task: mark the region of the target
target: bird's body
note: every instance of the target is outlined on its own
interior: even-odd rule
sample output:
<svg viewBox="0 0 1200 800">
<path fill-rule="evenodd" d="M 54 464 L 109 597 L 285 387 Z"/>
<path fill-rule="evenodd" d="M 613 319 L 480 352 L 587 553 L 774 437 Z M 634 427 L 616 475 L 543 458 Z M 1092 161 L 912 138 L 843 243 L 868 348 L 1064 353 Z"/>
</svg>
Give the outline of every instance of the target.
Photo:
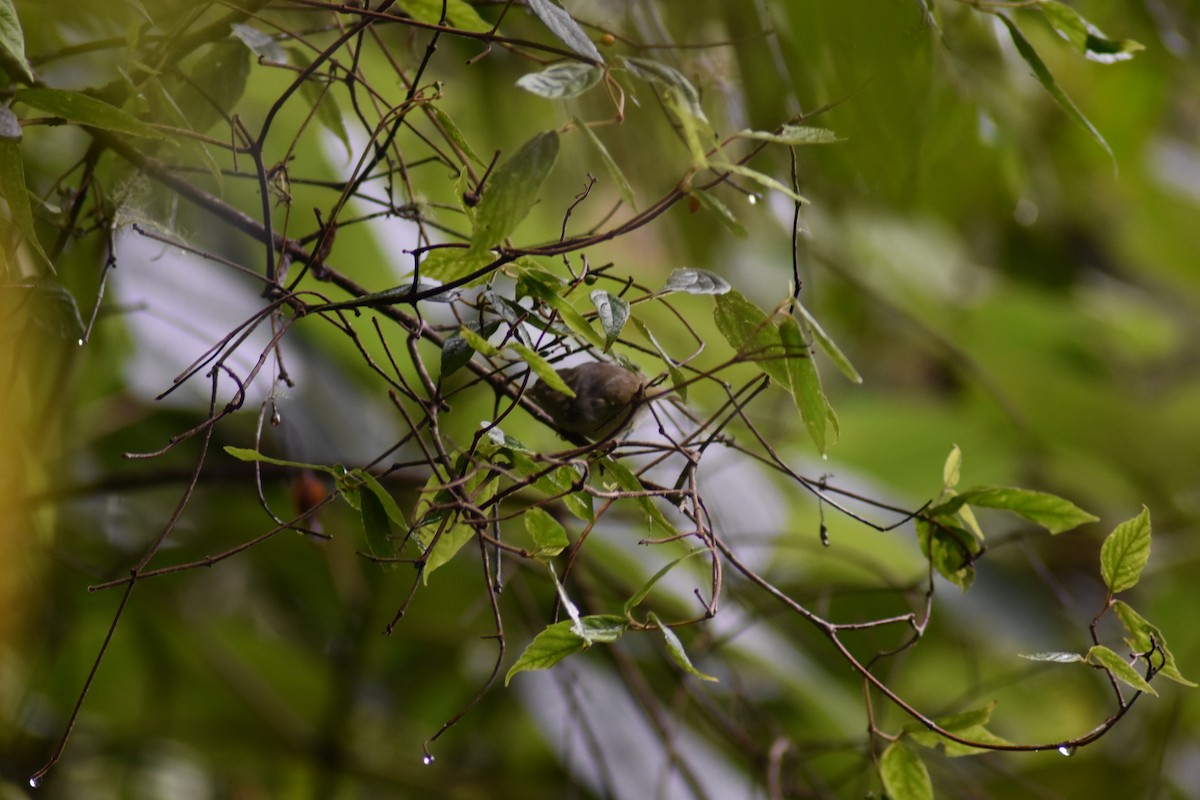
<svg viewBox="0 0 1200 800">
<path fill-rule="evenodd" d="M 576 395 L 571 397 L 550 387 L 543 382 L 538 382 L 528 390 L 528 394 L 555 422 L 559 429 L 595 442 L 606 440 L 631 429 L 646 412 L 645 395 L 646 380 L 644 376 L 618 365 L 604 362 L 593 362 L 578 366 L 558 369 L 557 374 Z"/>
</svg>

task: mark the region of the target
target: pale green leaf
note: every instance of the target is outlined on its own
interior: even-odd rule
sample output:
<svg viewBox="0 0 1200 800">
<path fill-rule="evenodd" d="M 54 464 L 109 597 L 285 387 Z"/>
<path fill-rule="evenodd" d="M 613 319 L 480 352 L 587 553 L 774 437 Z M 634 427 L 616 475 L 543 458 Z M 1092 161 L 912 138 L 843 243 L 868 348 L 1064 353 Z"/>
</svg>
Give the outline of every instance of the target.
<svg viewBox="0 0 1200 800">
<path fill-rule="evenodd" d="M 575 631 L 575 621 L 567 620 L 548 626 L 533 639 L 506 674 L 505 679 L 506 687 L 516 674 L 525 671 L 549 669 L 566 657 L 582 650 L 593 642 L 611 642 L 620 637 L 628 628 L 624 618 L 613 615 L 582 616 L 579 623 L 586 635 L 582 636 Z"/>
<path fill-rule="evenodd" d="M 693 665 L 681 641 L 671 628 L 661 622 L 652 611 L 648 616 L 649 621 L 661 630 L 669 653 L 674 661 L 687 673 L 701 680 L 708 682 L 718 682 L 717 678 L 702 672 Z"/>
<path fill-rule="evenodd" d="M 542 508 L 534 506 L 526 509 L 522 515 L 526 529 L 533 541 L 534 546 L 533 557 L 550 557 L 555 556 L 562 552 L 570 543 L 565 530 L 553 517 Z"/>
<path fill-rule="evenodd" d="M 1131 636 L 1125 640 L 1132 651 L 1141 654 L 1146 654 L 1151 663 L 1159 668 L 1158 674 L 1186 686 L 1197 687 L 1197 683 L 1183 677 L 1179 670 L 1175 659 L 1167 644 L 1165 636 L 1159 628 L 1144 618 L 1130 606 L 1121 600 L 1115 600 L 1111 607 Z"/>
<path fill-rule="evenodd" d="M 666 294 L 680 292 L 696 295 L 720 295 L 730 292 L 732 287 L 725 279 L 715 273 L 700 269 L 688 267 L 681 267 L 672 271 L 663 287 L 658 294 Z"/>
<path fill-rule="evenodd" d="M 11 221 L 36 255 L 53 270 L 53 266 L 41 246 L 37 238 L 31 206 L 26 186 L 21 148 L 20 143 L 13 141 L 0 141 L 0 194 L 7 203 Z"/>
<path fill-rule="evenodd" d="M 955 513 L 965 504 L 1009 511 L 1044 527 L 1052 534 L 1065 532 L 1085 523 L 1096 521 L 1098 518 L 1083 511 L 1069 501 L 1051 494 L 1016 488 L 996 487 L 981 487 L 965 491 L 928 510 L 931 515 L 947 515 Z"/>
<path fill-rule="evenodd" d="M 710 166 L 713 170 L 730 172 L 754 181 L 765 187 L 782 193 L 796 202 L 806 204 L 810 202 L 787 185 L 765 174 L 746 166 L 726 161 L 713 161 Z"/>
<path fill-rule="evenodd" d="M 474 151 L 457 125 L 439 106 L 431 104 L 427 106 L 446 135 L 468 159 L 481 166 L 486 165 Z"/>
<path fill-rule="evenodd" d="M 512 341 L 509 345 L 529 366 L 542 382 L 555 391 L 570 397 L 575 397 L 575 393 L 555 370 L 553 366 L 534 350 L 522 344 Z"/>
<path fill-rule="evenodd" d="M 1083 662 L 1086 660 L 1084 656 L 1076 653 L 1056 651 L 1048 651 L 1029 654 L 1019 654 L 1019 657 L 1029 660 L 1034 661 L 1061 663 L 1070 663 Z"/>
<path fill-rule="evenodd" d="M 595 45 L 575 20 L 563 9 L 548 0 L 527 0 L 529 7 L 548 29 L 574 52 L 597 63 L 604 63 L 604 59 Z"/>
<path fill-rule="evenodd" d="M 565 99 L 579 96 L 596 85 L 603 73 L 601 68 L 592 64 L 576 62 L 569 62 L 553 65 L 539 72 L 525 74 L 516 81 L 516 86 L 539 96 L 550 99 Z"/>
<path fill-rule="evenodd" d="M 1109 38 L 1095 26 L 1083 17 L 1072 7 L 1055 0 L 1039 0 L 1039 7 L 1050 24 L 1058 34 L 1088 59 L 1098 63 L 1109 64 L 1132 59 L 1136 53 L 1145 49 L 1143 45 L 1136 41 L 1127 39 L 1115 40 Z"/>
<path fill-rule="evenodd" d="M 779 326 L 780 339 L 785 353 L 788 378 L 788 386 L 808 432 L 819 452 L 823 455 L 827 452 L 826 428 L 828 420 L 827 412 L 829 405 L 822 388 L 819 374 L 798 322 L 794 317 L 788 316 L 782 320 Z"/>
<path fill-rule="evenodd" d="M 830 359 L 843 375 L 856 384 L 861 384 L 863 381 L 862 377 L 846 356 L 803 304 L 796 302 L 793 306 L 804 322 L 807 331 L 811 333 L 814 342 Z"/>
<path fill-rule="evenodd" d="M 697 548 L 673 560 L 661 568 L 636 592 L 625 602 L 623 612 L 627 615 L 635 608 L 642 603 L 656 584 L 660 580 L 682 562 L 695 556 L 710 552 L 703 548 Z"/>
<path fill-rule="evenodd" d="M 1101 574 L 1110 591 L 1116 593 L 1128 590 L 1138 583 L 1142 571 L 1149 559 L 1151 546 L 1151 528 L 1149 510 L 1144 507 L 1139 515 L 1118 525 L 1104 541 L 1101 551 Z"/>
<path fill-rule="evenodd" d="M 29 63 L 26 57 L 23 30 L 12 0 L 0 0 L 0 62 L 11 76 L 27 84 L 32 84 L 35 80 Z"/>
<path fill-rule="evenodd" d="M 459 329 L 459 335 L 471 349 L 487 357 L 494 357 L 499 353 L 498 349 L 472 328 L 464 325 Z"/>
<path fill-rule="evenodd" d="M 833 132 L 827 129 L 788 124 L 782 127 L 779 132 L 744 130 L 737 134 L 740 138 L 745 138 L 792 146 L 816 144 L 824 144 L 844 141 Z"/>
<path fill-rule="evenodd" d="M 1138 691 L 1158 696 L 1157 691 L 1123 658 L 1111 649 L 1098 644 L 1089 649 L 1087 656 L 1087 662 L 1107 668 L 1116 678 Z"/>
<path fill-rule="evenodd" d="M 955 443 L 944 464 L 943 471 L 943 484 L 945 489 L 951 489 L 957 485 L 960 478 L 962 458 L 961 450 Z"/>
<path fill-rule="evenodd" d="M 240 23 L 233 23 L 231 27 L 231 35 L 241 41 L 256 55 L 263 60 L 276 63 L 285 63 L 286 58 L 284 49 L 273 37 L 251 26 Z"/>
<path fill-rule="evenodd" d="M 241 461 L 268 463 L 272 465 L 319 471 L 338 478 L 343 476 L 337 468 L 330 466 L 291 461 L 266 456 L 252 449 L 229 446 L 224 446 L 224 452 Z"/>
<path fill-rule="evenodd" d="M 880 773 L 883 784 L 890 800 L 933 800 L 932 783 L 926 766 L 917 754 L 898 740 L 887 747 L 880 758 Z"/>
<path fill-rule="evenodd" d="M 476 33 L 489 32 L 493 26 L 481 18 L 473 6 L 464 0 L 445 0 L 446 17 L 451 26 Z M 429 24 L 440 24 L 443 7 L 443 0 L 399 0 L 398 5 L 414 19 Z"/>
<path fill-rule="evenodd" d="M 739 355 L 754 360 L 780 387 L 787 388 L 791 383 L 778 330 L 765 313 L 737 291 L 733 290 L 715 297 L 714 320 L 720 333 Z"/>
<path fill-rule="evenodd" d="M 629 305 L 627 301 L 604 290 L 593 290 L 590 294 L 590 298 L 595 306 L 601 326 L 605 333 L 604 351 L 607 352 L 611 345 L 617 341 L 630 314 Z"/>
<path fill-rule="evenodd" d="M 656 529 L 661 533 L 668 536 L 677 535 L 677 531 L 649 496 L 645 494 L 645 488 L 635 474 L 619 461 L 607 457 L 601 462 L 606 474 L 612 476 L 621 490 L 637 494 L 631 499 L 640 506 L 646 515 L 647 522 L 652 532 Z"/>
</svg>

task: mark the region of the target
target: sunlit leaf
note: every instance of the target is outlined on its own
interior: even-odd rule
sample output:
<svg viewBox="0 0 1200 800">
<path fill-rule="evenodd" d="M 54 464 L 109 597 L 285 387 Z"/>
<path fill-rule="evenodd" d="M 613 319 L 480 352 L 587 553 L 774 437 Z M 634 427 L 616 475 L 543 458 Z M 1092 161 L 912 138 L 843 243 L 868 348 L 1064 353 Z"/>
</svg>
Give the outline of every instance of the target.
<svg viewBox="0 0 1200 800">
<path fill-rule="evenodd" d="M 1023 489 L 1000 487 L 981 487 L 965 491 L 928 510 L 931 515 L 951 515 L 965 504 L 1010 511 L 1046 528 L 1050 533 L 1055 534 L 1071 530 L 1083 524 L 1096 521 L 1097 517 L 1081 510 L 1071 502 L 1051 494 Z"/>
<path fill-rule="evenodd" d="M 493 357 L 499 354 L 498 349 L 488 341 L 480 332 L 468 326 L 462 326 L 459 331 L 459 335 L 471 349 L 487 357 Z"/>
<path fill-rule="evenodd" d="M 511 157 L 497 167 L 489 179 L 477 212 L 476 225 L 472 239 L 472 248 L 478 250 L 490 248 L 504 240 L 528 214 L 537 200 L 538 193 L 555 162 L 559 151 L 559 137 L 555 130 L 538 134 L 526 143 Z"/>
<path fill-rule="evenodd" d="M 477 350 L 467 340 L 463 335 L 459 334 L 447 338 L 443 344 L 440 367 L 440 374 L 443 379 L 467 365 Z M 492 320 L 481 328 L 478 323 L 467 323 L 465 327 L 485 342 L 499 328 L 500 320 Z"/>
<path fill-rule="evenodd" d="M 1151 528 L 1149 510 L 1144 507 L 1138 516 L 1118 525 L 1104 541 L 1101 551 L 1101 574 L 1110 591 L 1116 593 L 1126 591 L 1138 583 L 1142 571 L 1149 559 L 1151 546 Z"/>
<path fill-rule="evenodd" d="M 524 671 L 549 669 L 565 658 L 584 649 L 594 642 L 611 642 L 620 637 L 627 629 L 627 623 L 623 617 L 611 615 L 582 616 L 580 623 L 586 636 L 579 635 L 574 628 L 576 623 L 570 619 L 548 626 L 533 639 L 506 674 L 505 679 L 506 687 L 514 676 Z"/>
<path fill-rule="evenodd" d="M 945 489 L 951 489 L 957 485 L 960 478 L 962 458 L 961 451 L 957 445 L 953 445 L 952 449 L 944 464 L 943 471 L 943 484 Z"/>
</svg>

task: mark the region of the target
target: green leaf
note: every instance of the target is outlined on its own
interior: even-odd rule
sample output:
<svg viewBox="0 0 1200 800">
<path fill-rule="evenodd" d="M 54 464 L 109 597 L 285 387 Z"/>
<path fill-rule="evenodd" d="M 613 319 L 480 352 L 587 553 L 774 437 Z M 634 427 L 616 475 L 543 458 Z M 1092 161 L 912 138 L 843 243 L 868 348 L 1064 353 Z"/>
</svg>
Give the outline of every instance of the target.
<svg viewBox="0 0 1200 800">
<path fill-rule="evenodd" d="M 980 708 L 934 718 L 934 722 L 942 729 L 979 743 L 990 745 L 1007 745 L 1011 742 L 989 731 L 985 726 L 989 720 L 996 704 L 993 702 Z M 987 748 L 970 746 L 946 738 L 925 728 L 922 723 L 915 722 L 904 725 L 905 734 L 913 741 L 931 749 L 942 748 L 946 756 L 954 758 L 959 757 L 977 755 L 990 752 Z"/>
<path fill-rule="evenodd" d="M 450 139 L 466 157 L 480 166 L 486 165 L 473 150 L 457 125 L 441 108 L 435 105 L 429 104 L 425 106 L 430 110 L 438 123 Z"/>
<path fill-rule="evenodd" d="M 472 274 L 480 272 L 496 259 L 488 250 L 474 250 L 455 247 L 443 247 L 428 251 L 421 262 L 420 271 L 424 277 L 444 283 L 454 282 Z M 492 275 L 488 272 L 481 275 L 467 286 L 487 281 Z"/>
<path fill-rule="evenodd" d="M 330 466 L 291 461 L 266 456 L 252 449 L 229 446 L 224 446 L 224 452 L 241 461 L 266 463 L 279 466 L 307 469 L 323 472 L 337 478 L 342 477 L 342 473 L 336 468 Z"/>
<path fill-rule="evenodd" d="M 271 36 L 251 26 L 240 23 L 233 23 L 231 27 L 231 35 L 239 40 L 244 44 L 256 55 L 263 60 L 282 64 L 286 62 L 286 56 L 283 47 Z"/>
<path fill-rule="evenodd" d="M 696 295 L 721 295 L 732 291 L 729 283 L 719 275 L 705 270 L 688 267 L 673 269 L 662 289 L 657 293 L 661 295 L 680 292 Z"/>
<path fill-rule="evenodd" d="M 585 635 L 580 635 L 574 629 L 575 621 L 567 620 L 548 626 L 533 639 L 506 674 L 505 679 L 506 687 L 516 674 L 525 671 L 549 669 L 568 656 L 584 649 L 594 642 L 611 642 L 620 637 L 627 629 L 627 623 L 623 617 L 612 615 L 583 616 L 579 621 Z"/>
<path fill-rule="evenodd" d="M 692 192 L 689 196 L 696 199 L 699 204 L 716 215 L 717 219 L 731 232 L 739 238 L 744 239 L 748 237 L 748 229 L 737 220 L 730 208 L 709 191 L 697 190 Z"/>
<path fill-rule="evenodd" d="M 1076 653 L 1056 651 L 1048 651 L 1031 654 L 1017 654 L 1022 658 L 1033 661 L 1051 662 L 1058 663 L 1073 663 L 1086 661 L 1084 656 Z"/>
<path fill-rule="evenodd" d="M 579 130 L 583 131 L 587 139 L 597 151 L 606 169 L 613 180 L 624 202 L 633 210 L 637 211 L 637 205 L 633 191 L 626 177 L 603 143 L 589 125 L 576 118 L 574 120 Z"/>
<path fill-rule="evenodd" d="M 29 106 L 65 119 L 72 123 L 101 129 L 128 136 L 157 139 L 165 139 L 164 134 L 111 104 L 78 92 L 44 88 L 36 88 L 18 91 L 14 99 Z"/>
<path fill-rule="evenodd" d="M 919 518 L 916 523 L 918 538 L 922 552 L 930 560 L 938 573 L 965 592 L 973 583 L 976 572 L 973 561 L 981 548 L 980 543 L 971 533 L 953 524 L 951 517 L 934 517 L 932 522 Z"/>
<path fill-rule="evenodd" d="M 357 468 L 350 473 L 360 481 L 364 490 L 374 496 L 378 501 L 386 516 L 394 523 L 403 528 L 408 528 L 408 522 L 403 512 L 392 496 L 379 482 L 372 474 Z"/>
<path fill-rule="evenodd" d="M 604 59 L 595 45 L 575 20 L 564 10 L 548 0 L 528 0 L 528 6 L 550 31 L 574 52 L 597 63 L 604 63 Z"/>
<path fill-rule="evenodd" d="M 597 310 L 598 318 L 605 333 L 604 351 L 607 352 L 613 343 L 617 341 L 624 326 L 629 317 L 629 304 L 623 299 L 604 290 L 595 290 L 590 293 L 590 297 Z"/>
<path fill-rule="evenodd" d="M 631 320 L 634 326 L 641 334 L 656 350 L 667 366 L 669 376 L 674 389 L 681 399 L 686 402 L 688 385 L 686 381 L 686 377 L 660 344 L 643 321 L 635 316 L 631 316 Z"/>
<path fill-rule="evenodd" d="M 463 335 L 459 334 L 447 338 L 444 342 L 441 355 L 440 375 L 443 380 L 465 366 L 477 351 L 467 340 Z M 471 322 L 464 324 L 466 328 L 474 334 L 477 340 L 481 340 L 491 347 L 487 340 L 499 327 L 499 320 L 491 320 L 481 328 L 478 323 Z"/>
<path fill-rule="evenodd" d="M 661 631 L 669 653 L 674 661 L 687 673 L 701 680 L 708 682 L 717 682 L 718 678 L 699 671 L 692 663 L 678 637 L 671 628 L 661 622 L 661 621 L 652 611 L 648 616 L 649 621 Z"/>
<path fill-rule="evenodd" d="M 535 549 L 532 555 L 540 558 L 556 556 L 564 550 L 570 543 L 565 530 L 553 517 L 542 508 L 534 506 L 526 509 L 522 515 L 526 529 L 533 540 Z"/>
<path fill-rule="evenodd" d="M 445 0 L 446 16 L 451 26 L 464 30 L 479 33 L 491 31 L 493 26 L 481 18 L 473 6 L 464 0 Z M 440 23 L 443 7 L 443 0 L 399 0 L 398 5 L 415 20 L 435 25 Z"/>
<path fill-rule="evenodd" d="M 783 358 L 785 354 L 778 330 L 765 313 L 735 290 L 716 296 L 714 320 L 720 333 L 739 355 L 752 360 L 777 383 L 782 387 L 790 387 L 790 380 L 787 365 Z"/>
<path fill-rule="evenodd" d="M 604 340 L 583 316 L 560 291 L 563 282 L 555 275 L 536 269 L 532 269 L 524 265 L 518 265 L 520 276 L 518 294 L 524 292 L 554 310 L 569 329 L 578 336 L 597 348 L 607 349 Z"/>
<path fill-rule="evenodd" d="M 330 97 L 330 83 L 324 79 L 314 75 L 303 82 L 300 87 L 301 94 L 316 111 L 317 120 L 338 138 L 345 150 L 348 158 L 352 153 L 352 147 L 339 104 Z M 306 69 L 312 64 L 304 51 L 297 47 L 292 47 L 287 49 L 292 61 L 302 69 Z"/>
<path fill-rule="evenodd" d="M 958 484 L 960 478 L 962 457 L 961 451 L 955 443 L 944 464 L 943 471 L 943 485 L 945 489 L 949 490 Z"/>
<path fill-rule="evenodd" d="M 670 562 L 660 569 L 636 592 L 624 603 L 623 612 L 627 617 L 632 610 L 642 603 L 657 582 L 682 562 L 695 556 L 709 552 L 703 548 L 696 548 Z"/>
<path fill-rule="evenodd" d="M 641 482 L 631 470 L 618 461 L 606 456 L 601 462 L 605 472 L 613 477 L 620 488 L 624 491 L 639 494 L 631 499 L 641 507 L 646 515 L 647 521 L 652 533 L 656 528 L 664 535 L 673 536 L 678 533 L 662 512 L 645 493 L 645 488 Z"/>
<path fill-rule="evenodd" d="M 1055 31 L 1088 59 L 1098 63 L 1109 64 L 1132 59 L 1134 54 L 1145 49 L 1139 42 L 1130 39 L 1118 40 L 1109 39 L 1102 31 L 1081 16 L 1074 8 L 1054 0 L 1039 0 L 1039 8 Z"/>
<path fill-rule="evenodd" d="M 24 35 L 20 21 L 12 0 L 0 0 L 0 63 L 11 76 L 27 84 L 33 84 L 35 79 L 25 53 Z"/>
<path fill-rule="evenodd" d="M 1117 166 L 1115 155 L 1105 139 L 1060 87 L 1040 57 L 1013 21 L 1003 14 L 995 14 L 1008 29 L 1017 51 L 1032 70 L 1035 76 L 1069 117 L 1087 130 L 1109 155 L 1115 170 Z"/>
<path fill-rule="evenodd" d="M 780 340 L 787 355 L 786 364 L 789 382 L 788 386 L 808 432 L 819 452 L 823 455 L 827 452 L 826 428 L 829 416 L 829 404 L 822 388 L 819 374 L 799 324 L 794 317 L 788 316 L 779 325 Z"/>
<path fill-rule="evenodd" d="M 53 272 L 54 268 L 38 241 L 24 175 L 23 162 L 20 144 L 14 141 L 0 141 L 0 194 L 7 202 L 12 222 L 33 251 Z"/>
<path fill-rule="evenodd" d="M 826 144 L 844 141 L 833 132 L 827 129 L 788 124 L 783 126 L 778 133 L 745 129 L 736 135 L 741 138 L 745 138 L 792 146 L 816 144 Z"/>
<path fill-rule="evenodd" d="M 1104 541 L 1101 551 L 1101 574 L 1111 593 L 1127 591 L 1138 583 L 1142 571 L 1149 559 L 1151 546 L 1151 528 L 1149 510 L 1144 507 L 1139 515 L 1117 526 Z"/>
<path fill-rule="evenodd" d="M 439 490 L 429 500 L 429 494 L 422 498 L 426 510 L 424 514 L 414 512 L 414 519 L 420 520 L 416 526 L 432 528 L 432 534 L 441 529 L 441 534 L 428 547 L 422 577 L 423 582 L 427 584 L 430 575 L 451 560 L 464 545 L 475 537 L 476 531 L 472 525 L 465 523 L 458 511 L 450 512 L 449 522 L 444 522 L 446 511 L 429 512 L 433 505 L 451 502 L 454 496 L 447 490 Z M 498 482 L 494 476 L 484 473 L 467 482 L 465 490 L 474 504 L 482 506 L 495 492 Z M 437 485 L 440 479 L 436 475 L 431 478 L 432 485 Z"/>
<path fill-rule="evenodd" d="M 1127 661 L 1114 651 L 1098 644 L 1089 649 L 1087 656 L 1088 663 L 1099 665 L 1107 669 L 1118 679 L 1138 691 L 1158 696 L 1157 692 Z"/>
<path fill-rule="evenodd" d="M 864 380 L 849 360 L 808 310 L 798 300 L 794 305 L 795 310 L 799 313 L 805 325 L 806 331 L 812 334 L 812 338 L 816 345 L 821 348 L 842 373 L 851 381 L 856 384 L 861 384 Z"/>
<path fill-rule="evenodd" d="M 677 121 L 696 168 L 701 169 L 708 166 L 704 137 L 712 133 L 700 101 L 700 95 L 692 83 L 679 71 L 668 65 L 647 59 L 623 57 L 621 62 L 636 76 L 663 88 L 662 98 L 664 105 Z"/>
<path fill-rule="evenodd" d="M 966 491 L 929 510 L 930 515 L 952 515 L 966 504 L 1009 511 L 1044 527 L 1053 535 L 1071 530 L 1085 523 L 1097 521 L 1097 517 L 1081 510 L 1069 501 L 1050 494 L 1016 488 L 994 487 L 981 487 Z"/>
<path fill-rule="evenodd" d="M 933 792 L 931 780 L 926 767 L 918 755 L 912 750 L 897 740 L 886 748 L 880 759 L 880 773 L 883 784 L 890 800 L 933 800 Z"/>
<path fill-rule="evenodd" d="M 388 515 L 378 497 L 371 490 L 360 490 L 359 495 L 361 517 L 368 549 L 371 554 L 379 558 L 392 558 L 395 554 L 394 545 L 391 538 L 391 530 Z M 397 566 L 394 562 L 379 562 L 383 567 L 393 569 Z"/>
<path fill-rule="evenodd" d="M 1158 674 L 1189 687 L 1198 687 L 1197 683 L 1183 677 L 1178 669 L 1175 658 L 1169 648 L 1164 635 L 1159 628 L 1144 618 L 1125 602 L 1117 600 L 1112 603 L 1112 608 L 1130 635 L 1126 642 L 1132 651 L 1140 654 L 1151 653 L 1148 657 L 1152 664 L 1160 665 Z M 1150 652 L 1153 647 L 1158 648 L 1154 653 Z"/>
<path fill-rule="evenodd" d="M 471 243 L 474 250 L 486 250 L 505 240 L 528 214 L 537 200 L 538 193 L 555 162 L 559 151 L 559 137 L 557 132 L 550 131 L 538 134 L 528 141 L 511 157 L 497 167 L 489 179 L 477 210 L 476 225 Z"/>
<path fill-rule="evenodd" d="M 548 362 L 534 350 L 520 343 L 513 342 L 508 345 L 525 361 L 539 378 L 543 382 L 550 388 L 569 397 L 575 397 L 575 393 L 555 370 L 552 365 Z"/>
<path fill-rule="evenodd" d="M 552 99 L 564 99 L 576 97 L 591 89 L 600 79 L 603 73 L 600 67 L 588 63 L 569 62 L 553 65 L 539 72 L 523 75 L 515 82 L 518 87 L 542 97 Z"/>
<path fill-rule="evenodd" d="M 765 187 L 782 193 L 796 202 L 803 204 L 810 204 L 808 200 L 783 183 L 771 177 L 746 166 L 726 161 L 714 161 L 710 165 L 713 170 L 730 172 L 754 181 Z"/>
<path fill-rule="evenodd" d="M 477 352 L 486 357 L 495 357 L 500 351 L 478 332 L 472 327 L 465 325 L 459 329 L 459 335 L 462 339 L 473 351 Z"/>
</svg>

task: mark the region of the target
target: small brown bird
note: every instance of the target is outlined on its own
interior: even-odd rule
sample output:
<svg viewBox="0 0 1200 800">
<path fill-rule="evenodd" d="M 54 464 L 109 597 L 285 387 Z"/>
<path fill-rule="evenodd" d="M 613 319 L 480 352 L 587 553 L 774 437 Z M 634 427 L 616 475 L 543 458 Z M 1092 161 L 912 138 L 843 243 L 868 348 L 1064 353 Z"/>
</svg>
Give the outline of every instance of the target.
<svg viewBox="0 0 1200 800">
<path fill-rule="evenodd" d="M 614 364 L 603 362 L 592 362 L 575 367 L 557 369 L 557 373 L 576 396 L 570 397 L 551 388 L 543 382 L 538 382 L 528 389 L 527 394 L 553 419 L 560 430 L 581 436 L 593 442 L 603 441 L 628 431 L 638 423 L 647 410 L 645 399 L 646 378 L 636 372 Z"/>
</svg>

